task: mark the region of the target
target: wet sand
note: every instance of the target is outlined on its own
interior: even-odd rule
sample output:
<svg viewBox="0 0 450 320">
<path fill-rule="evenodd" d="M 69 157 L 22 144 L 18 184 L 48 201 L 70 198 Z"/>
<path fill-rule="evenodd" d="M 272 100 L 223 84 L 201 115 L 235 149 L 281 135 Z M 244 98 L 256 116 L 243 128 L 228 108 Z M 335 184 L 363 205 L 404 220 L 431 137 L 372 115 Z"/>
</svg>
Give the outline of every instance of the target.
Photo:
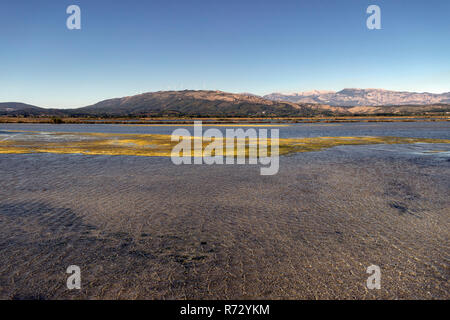
<svg viewBox="0 0 450 320">
<path fill-rule="evenodd" d="M 55 154 L 0 154 L 0 262 L 0 299 L 259 299 L 449 299 L 450 162 L 447 156 L 392 152 L 378 146 L 344 146 L 317 152 L 310 152 L 281 157 L 279 174 L 272 176 L 260 176 L 258 165 L 174 166 L 168 158 L 150 157 Z M 66 268 L 70 265 L 79 265 L 82 273 L 82 289 L 70 291 L 66 288 Z M 381 267 L 381 290 L 368 290 L 366 269 L 371 263 Z"/>
</svg>

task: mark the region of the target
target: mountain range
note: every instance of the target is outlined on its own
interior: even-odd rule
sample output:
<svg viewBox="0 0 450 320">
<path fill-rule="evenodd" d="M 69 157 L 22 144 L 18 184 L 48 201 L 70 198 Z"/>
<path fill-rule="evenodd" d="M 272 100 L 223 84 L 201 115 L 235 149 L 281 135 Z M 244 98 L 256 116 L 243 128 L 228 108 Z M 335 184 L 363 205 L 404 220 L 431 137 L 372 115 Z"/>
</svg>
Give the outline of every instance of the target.
<svg viewBox="0 0 450 320">
<path fill-rule="evenodd" d="M 219 91 L 194 90 L 150 92 L 132 96 L 105 100 L 89 106 L 75 109 L 48 109 L 22 103 L 14 102 L 0 103 L 0 116 L 18 116 L 97 117 L 149 117 L 153 116 L 192 117 L 270 117 L 367 114 L 408 114 L 441 113 L 450 112 L 450 92 L 441 94 L 405 92 L 400 92 L 377 89 L 345 89 L 339 92 L 325 91 L 316 91 L 285 94 L 277 93 L 261 96 L 245 93 L 238 94 Z"/>
<path fill-rule="evenodd" d="M 348 88 L 337 92 L 331 91 L 316 91 L 293 93 L 286 94 L 276 93 L 265 95 L 264 98 L 276 101 L 287 101 L 295 103 L 307 103 L 326 104 L 332 106 L 372 106 L 407 105 L 425 105 L 443 103 L 450 103 L 450 92 L 439 94 L 427 93 L 405 92 L 393 91 L 381 89 L 366 89 Z"/>
<path fill-rule="evenodd" d="M 289 102 L 269 100 L 261 97 L 249 94 L 240 94 L 228 93 L 220 91 L 203 91 L 186 90 L 182 91 L 168 91 L 152 92 L 128 97 L 106 100 L 87 107 L 71 110 L 72 114 L 78 115 L 133 116 L 226 116 L 230 117 L 255 116 L 288 116 L 293 114 L 314 115 L 319 113 L 312 108 L 312 104 L 300 104 Z"/>
</svg>

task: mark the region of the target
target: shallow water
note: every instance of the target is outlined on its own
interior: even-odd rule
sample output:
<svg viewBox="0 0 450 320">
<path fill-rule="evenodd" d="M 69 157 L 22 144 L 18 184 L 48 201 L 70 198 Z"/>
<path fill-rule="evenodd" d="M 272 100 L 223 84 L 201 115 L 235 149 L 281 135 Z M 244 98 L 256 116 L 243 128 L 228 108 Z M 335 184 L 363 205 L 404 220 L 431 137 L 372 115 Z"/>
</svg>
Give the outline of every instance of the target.
<svg viewBox="0 0 450 320">
<path fill-rule="evenodd" d="M 247 298 L 300 299 L 450 299 L 449 277 L 450 183 L 450 161 L 448 144 L 408 144 L 394 145 L 341 146 L 318 152 L 310 152 L 281 157 L 279 174 L 272 176 L 261 176 L 257 165 L 173 165 L 168 157 L 103 156 L 63 154 L 0 154 L 0 296 L 7 299 L 117 298 L 132 299 L 236 299 Z M 319 125 L 297 125 L 279 128 L 281 137 L 342 136 L 393 136 L 450 139 L 449 124 L 441 123 L 395 123 Z M 170 133 L 174 128 L 104 125 L 0 125 L 0 131 L 21 130 L 56 132 Z M 66 287 L 66 267 L 74 264 L 80 266 L 82 273 L 82 291 L 69 291 Z M 380 265 L 382 276 L 381 290 L 368 290 L 366 268 L 372 264 Z"/>
<path fill-rule="evenodd" d="M 381 122 L 379 123 L 346 123 L 338 124 L 334 123 L 328 124 L 294 124 L 286 126 L 285 124 L 279 127 L 267 127 L 267 129 L 273 129 L 278 128 L 280 131 L 280 138 L 322 137 L 351 136 L 390 136 L 420 138 L 450 139 L 450 122 Z M 31 131 L 54 132 L 73 132 L 84 133 L 88 132 L 99 133 L 120 133 L 143 134 L 170 134 L 177 128 L 185 128 L 193 132 L 193 126 L 159 126 L 155 125 L 149 126 L 134 125 L 88 124 L 62 124 L 58 125 L 48 124 L 0 124 L 0 132 L 11 130 Z M 235 126 L 227 127 L 216 127 L 223 132 L 228 128 L 239 128 Z M 215 127 L 213 126 L 205 126 L 204 130 Z M 265 128 L 255 126 L 256 130 Z M 246 131 L 249 127 L 242 127 Z"/>
</svg>

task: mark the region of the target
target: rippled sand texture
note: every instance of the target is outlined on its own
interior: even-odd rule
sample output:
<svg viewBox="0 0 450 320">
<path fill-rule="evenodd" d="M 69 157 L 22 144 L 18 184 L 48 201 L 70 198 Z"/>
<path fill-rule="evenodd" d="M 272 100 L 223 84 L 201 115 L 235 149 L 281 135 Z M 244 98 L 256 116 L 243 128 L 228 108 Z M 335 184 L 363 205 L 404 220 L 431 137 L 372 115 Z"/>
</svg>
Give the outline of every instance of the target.
<svg viewBox="0 0 450 320">
<path fill-rule="evenodd" d="M 33 299 L 89 298 L 132 299 L 203 299 L 224 298 L 315 299 L 319 298 L 360 299 L 449 299 L 450 163 L 446 157 L 428 156 L 392 157 L 396 153 L 370 152 L 370 147 L 352 146 L 282 157 L 279 175 L 259 176 L 259 166 L 224 165 L 220 166 L 174 166 L 169 158 L 48 154 L 0 154 L 0 298 Z M 66 268 L 74 263 L 82 269 L 82 291 L 66 290 Z M 380 265 L 382 272 L 382 290 L 366 290 L 366 268 L 372 264 Z"/>
</svg>

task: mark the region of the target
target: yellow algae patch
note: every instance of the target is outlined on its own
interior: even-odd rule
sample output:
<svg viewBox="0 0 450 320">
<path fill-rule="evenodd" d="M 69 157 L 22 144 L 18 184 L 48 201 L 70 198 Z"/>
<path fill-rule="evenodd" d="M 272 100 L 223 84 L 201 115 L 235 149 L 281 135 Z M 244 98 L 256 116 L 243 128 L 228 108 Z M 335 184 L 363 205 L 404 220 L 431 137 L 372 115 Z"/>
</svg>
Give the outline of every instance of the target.
<svg viewBox="0 0 450 320">
<path fill-rule="evenodd" d="M 172 135 L 150 134 L 122 134 L 100 133 L 71 133 L 15 132 L 14 136 L 9 134 L 5 139 L 0 139 L 0 153 L 49 153 L 72 154 L 103 155 L 163 156 L 170 157 L 173 149 L 180 141 L 172 141 Z M 342 145 L 398 144 L 425 143 L 450 143 L 450 140 L 394 137 L 366 137 L 323 137 L 301 138 L 279 139 L 279 154 L 284 155 L 302 152 L 316 151 Z M 272 140 L 267 138 L 267 145 L 262 145 L 260 141 L 248 138 L 235 140 L 233 149 L 226 149 L 226 138 L 214 138 L 210 141 L 206 140 L 201 141 L 200 137 L 183 137 L 180 139 L 187 139 L 191 145 L 191 156 L 201 156 L 204 149 L 209 146 L 211 142 L 217 143 L 222 146 L 214 149 L 212 155 L 232 155 L 236 156 L 245 153 L 246 157 L 257 149 L 266 148 L 270 157 Z M 250 141 L 252 146 L 248 147 Z"/>
</svg>

